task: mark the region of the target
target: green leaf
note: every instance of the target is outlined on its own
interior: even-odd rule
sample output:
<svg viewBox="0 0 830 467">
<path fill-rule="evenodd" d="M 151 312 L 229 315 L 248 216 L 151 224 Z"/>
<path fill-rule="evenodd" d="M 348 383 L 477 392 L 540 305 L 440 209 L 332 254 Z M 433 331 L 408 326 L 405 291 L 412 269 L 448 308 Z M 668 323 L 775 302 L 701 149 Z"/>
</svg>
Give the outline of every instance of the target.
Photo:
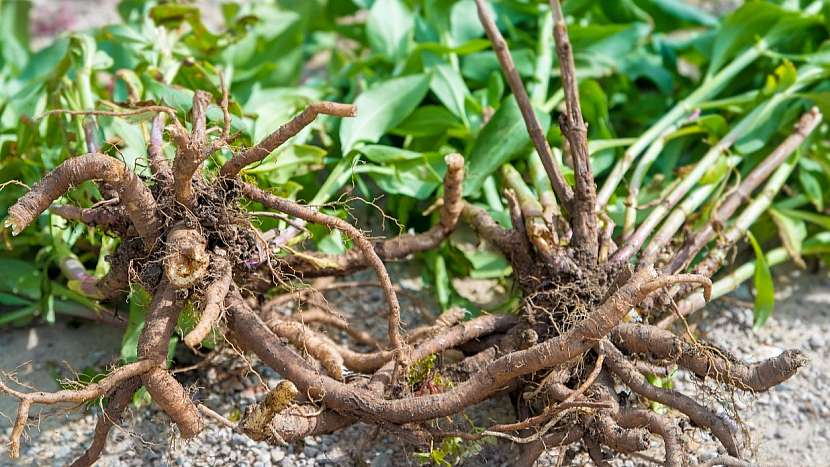
<svg viewBox="0 0 830 467">
<path fill-rule="evenodd" d="M 459 44 L 478 38 L 484 35 L 484 30 L 478 18 L 476 5 L 474 0 L 461 0 L 453 5 L 450 14 L 450 32 L 453 39 Z"/>
<path fill-rule="evenodd" d="M 769 2 L 751 2 L 745 4 L 727 17 L 719 31 L 714 44 L 707 76 L 712 76 L 737 53 L 755 45 L 756 40 L 763 39 L 771 46 L 788 41 L 796 41 L 800 38 L 804 38 L 809 28 L 817 24 L 820 19 L 804 15 L 800 12 L 788 10 Z"/>
<path fill-rule="evenodd" d="M 293 178 L 307 174 L 322 167 L 327 151 L 319 147 L 301 144 L 292 144 L 278 148 L 274 153 L 265 158 L 262 163 L 243 170 L 244 174 L 255 174 L 263 177 L 272 185 L 282 185 L 287 183 Z"/>
<path fill-rule="evenodd" d="M 29 31 L 31 2 L 19 0 L 0 1 L 0 69 L 3 65 L 7 65 L 15 72 L 19 72 L 25 65 L 29 55 Z"/>
<path fill-rule="evenodd" d="M 344 120 L 340 128 L 340 139 L 344 154 L 350 152 L 358 142 L 377 142 L 383 134 L 400 123 L 417 107 L 428 91 L 430 79 L 429 75 L 421 74 L 387 80 L 359 95 L 354 103 L 358 109 L 357 117 Z"/>
<path fill-rule="evenodd" d="M 465 126 L 469 126 L 465 109 L 465 100 L 471 94 L 459 72 L 449 64 L 441 64 L 432 68 L 432 78 L 430 84 L 430 88 L 446 108 L 450 110 L 453 114 L 461 119 Z"/>
<path fill-rule="evenodd" d="M 718 19 L 701 9 L 683 0 L 640 0 L 639 3 L 654 17 L 654 22 L 658 25 L 668 23 L 665 18 L 659 17 L 663 15 L 677 20 L 695 25 L 710 27 L 718 25 Z"/>
<path fill-rule="evenodd" d="M 518 106 L 513 96 L 508 96 L 503 102 L 491 119 L 482 129 L 474 144 L 467 161 L 467 168 L 464 185 L 464 194 L 467 196 L 478 192 L 486 177 L 494 173 L 501 165 L 524 152 L 531 142 Z M 550 123 L 550 115 L 537 111 L 537 116 L 545 133 Z"/>
<path fill-rule="evenodd" d="M 487 82 L 492 72 L 500 72 L 500 67 L 498 59 L 493 51 L 484 51 L 470 54 L 462 58 L 462 63 L 461 70 L 464 77 L 483 83 Z M 516 69 L 521 77 L 532 77 L 534 73 L 535 63 L 534 55 L 531 49 L 524 48 L 511 50 L 511 54 L 515 63 Z"/>
<path fill-rule="evenodd" d="M 395 128 L 391 130 L 392 133 L 417 137 L 431 136 L 449 132 L 453 130 L 464 130 L 460 121 L 448 110 L 444 107 L 440 106 L 427 105 L 418 108 L 414 112 Z"/>
<path fill-rule="evenodd" d="M 785 215 L 798 219 L 801 219 L 819 226 L 827 230 L 830 230 L 830 216 L 814 213 L 813 212 L 790 209 L 778 208 L 778 210 Z"/>
<path fill-rule="evenodd" d="M 434 271 L 436 294 L 439 302 L 443 309 L 448 308 L 451 295 L 450 291 L 451 289 L 450 281 L 444 256 L 440 254 L 434 254 Z"/>
<path fill-rule="evenodd" d="M 138 340 L 145 323 L 145 317 L 152 298 L 149 292 L 139 285 L 133 284 L 131 289 L 131 293 L 129 299 L 129 314 L 127 327 L 122 338 L 121 357 L 127 363 L 137 360 L 138 344 Z"/>
<path fill-rule="evenodd" d="M 366 23 L 366 32 L 369 43 L 374 50 L 394 61 L 401 59 L 405 55 L 410 35 L 414 25 L 414 17 L 402 0 L 376 0 L 371 8 Z"/>
<path fill-rule="evenodd" d="M 470 262 L 471 266 L 470 277 L 476 279 L 495 279 L 509 276 L 512 271 L 512 267 L 505 257 L 497 251 L 479 248 L 475 249 L 466 249 L 460 249 L 465 257 Z"/>
<path fill-rule="evenodd" d="M 429 198 L 442 182 L 442 174 L 446 168 L 442 155 L 438 153 L 417 153 L 386 146 L 370 146 L 368 152 L 364 152 L 365 148 L 360 149 L 368 159 L 384 165 L 371 164 L 356 168 L 354 172 L 368 174 L 384 192 L 403 195 L 422 200 Z"/>
<path fill-rule="evenodd" d="M 760 246 L 752 234 L 749 231 L 747 234 L 755 253 L 756 257 L 754 279 L 755 297 L 754 318 L 754 322 L 753 326 L 756 331 L 761 328 L 773 313 L 775 304 L 774 285 L 769 265 L 763 252 Z"/>
<path fill-rule="evenodd" d="M 824 207 L 824 194 L 821 183 L 813 173 L 801 167 L 798 175 L 799 181 L 807 196 L 811 203 L 816 207 L 818 211 L 823 211 Z"/>
<path fill-rule="evenodd" d="M 0 292 L 9 293 L 17 296 L 34 300 L 40 299 L 41 295 L 42 273 L 31 262 L 14 259 L 0 258 L 0 287 Z"/>
<path fill-rule="evenodd" d="M 723 179 L 730 170 L 729 156 L 721 155 L 715 163 L 715 164 L 710 167 L 700 179 L 700 185 L 706 185 L 716 183 Z"/>
<path fill-rule="evenodd" d="M 825 231 L 817 234 L 804 242 L 802 252 L 805 255 L 818 255 L 830 253 L 830 232 Z"/>
<path fill-rule="evenodd" d="M 392 146 L 378 145 L 365 145 L 358 150 L 370 161 L 380 164 L 386 164 L 405 161 L 420 160 L 424 159 L 424 154 L 414 151 L 410 151 Z"/>
</svg>

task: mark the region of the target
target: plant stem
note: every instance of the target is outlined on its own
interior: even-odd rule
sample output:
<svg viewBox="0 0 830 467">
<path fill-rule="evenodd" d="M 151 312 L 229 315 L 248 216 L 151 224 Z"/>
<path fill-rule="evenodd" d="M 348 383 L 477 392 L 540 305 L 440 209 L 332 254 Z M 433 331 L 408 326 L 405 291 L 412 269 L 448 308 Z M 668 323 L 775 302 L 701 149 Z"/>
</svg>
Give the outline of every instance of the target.
<svg viewBox="0 0 830 467">
<path fill-rule="evenodd" d="M 794 156 L 777 168 L 770 178 L 760 194 L 748 205 L 735 221 L 733 225 L 729 227 L 723 235 L 721 244 L 710 252 L 708 256 L 695 268 L 695 272 L 712 276 L 720 267 L 726 258 L 726 252 L 731 245 L 735 244 L 767 209 L 786 181 L 795 167 L 798 157 Z"/>
<path fill-rule="evenodd" d="M 481 23 L 491 42 L 507 82 L 519 107 L 530 137 L 543 163 L 552 185 L 561 202 L 568 207 L 574 195 L 570 187 L 565 181 L 557 164 L 553 159 L 552 152 L 543 130 L 535 114 L 526 91 L 514 63 L 507 44 L 490 15 L 484 0 L 476 0 L 477 11 Z"/>
<path fill-rule="evenodd" d="M 626 173 L 636 158 L 640 156 L 655 140 L 666 134 L 666 130 L 676 124 L 702 102 L 709 99 L 718 93 L 736 76 L 759 57 L 768 47 L 766 40 L 761 40 L 754 46 L 746 50 L 711 78 L 703 82 L 701 86 L 680 102 L 642 134 L 625 152 L 622 159 L 617 162 L 603 185 L 597 197 L 597 205 L 601 210 L 605 207 Z"/>
<path fill-rule="evenodd" d="M 671 191 L 638 227 L 625 244 L 612 256 L 611 261 L 628 261 L 639 249 L 648 236 L 669 211 L 673 207 L 681 200 L 719 158 L 741 137 L 754 127 L 759 120 L 769 117 L 779 104 L 794 95 L 799 89 L 813 81 L 822 77 L 823 72 L 810 66 L 800 70 L 798 81 L 787 89 L 777 94 L 758 106 L 745 116 L 717 143 L 701 158 L 689 174 L 684 177 L 675 189 Z"/>
<path fill-rule="evenodd" d="M 588 146 L 587 130 L 580 106 L 580 99 L 572 48 L 568 35 L 567 28 L 559 0 L 551 0 L 550 2 L 554 23 L 553 35 L 560 67 L 562 86 L 565 92 L 566 112 L 560 115 L 560 126 L 563 135 L 569 144 L 572 157 L 575 184 L 572 203 L 564 203 L 568 209 L 573 233 L 571 244 L 586 253 L 590 261 L 595 261 L 598 253 L 598 231 L 596 211 L 597 198 L 595 182 L 590 163 L 590 154 Z"/>
<path fill-rule="evenodd" d="M 817 108 L 813 108 L 804 114 L 796 125 L 795 130 L 762 161 L 756 166 L 734 191 L 720 204 L 707 225 L 695 234 L 691 241 L 678 252 L 667 267 L 668 273 L 681 270 L 715 235 L 715 223 L 724 223 L 733 215 L 735 211 L 769 175 L 774 170 L 786 161 L 790 156 L 816 128 L 822 120 L 822 116 Z"/>
<path fill-rule="evenodd" d="M 673 124 L 666 129 L 663 135 L 652 144 L 638 163 L 629 185 L 628 196 L 625 203 L 626 207 L 624 217 L 623 234 L 623 238 L 628 237 L 633 231 L 636 224 L 636 219 L 639 193 L 645 176 L 652 165 L 662 151 L 669 135 L 678 128 L 679 124 Z"/>
</svg>

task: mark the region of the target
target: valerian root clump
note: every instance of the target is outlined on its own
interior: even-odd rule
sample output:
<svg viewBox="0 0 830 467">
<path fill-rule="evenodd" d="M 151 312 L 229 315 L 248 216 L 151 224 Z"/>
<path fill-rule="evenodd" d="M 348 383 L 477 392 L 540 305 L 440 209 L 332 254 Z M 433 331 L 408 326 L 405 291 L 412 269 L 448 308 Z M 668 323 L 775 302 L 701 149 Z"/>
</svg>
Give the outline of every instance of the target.
<svg viewBox="0 0 830 467">
<path fill-rule="evenodd" d="M 74 465 L 91 465 L 99 457 L 111 427 L 118 422 L 133 392 L 143 385 L 185 438 L 197 436 L 204 426 L 203 414 L 233 425 L 195 399 L 166 368 L 167 346 L 183 307 L 190 302 L 201 312 L 198 324 L 183 338 L 187 346 L 197 350 L 206 337 L 219 336 L 257 357 L 285 378 L 234 427 L 254 439 L 280 443 L 339 430 L 359 421 L 372 424 L 426 447 L 449 436 L 471 441 L 490 436 L 507 440 L 521 448 L 517 465 L 532 465 L 547 448 L 579 443 L 597 465 L 605 465 L 608 454 L 646 450 L 653 435 L 664 440 L 666 466 L 683 465 L 689 453 L 681 427 L 683 418 L 717 438 L 727 453 L 718 462 L 739 464 L 743 455 L 736 422 L 728 410 L 718 410 L 676 390 L 651 385 L 648 377 L 660 367 L 676 366 L 725 390 L 764 391 L 790 378 L 806 361 L 797 350 L 748 365 L 687 332 L 672 333 L 671 322 L 700 308 L 712 295 L 712 276 L 723 265 L 725 254 L 759 215 L 751 204 L 689 272 L 685 272 L 731 217 L 809 135 L 822 119 L 817 109 L 805 113 L 788 139 L 759 164 L 717 210 L 711 221 L 679 246 L 674 238 L 688 220 L 672 211 L 690 188 L 683 184 L 668 193 L 646 222 L 622 238 L 614 238 L 614 225 L 598 204 L 570 44 L 558 0 L 551 0 L 555 39 L 565 97 L 560 123 L 575 185 L 566 182 L 531 107 L 507 46 L 482 1 L 477 0 L 479 16 L 496 52 L 551 186 L 547 192 L 534 194 L 510 165 L 502 171 L 513 228 L 504 228 L 483 209 L 461 199 L 465 160 L 458 154 L 447 155 L 440 219 L 429 231 L 383 240 L 371 239 L 350 223 L 319 208 L 283 198 L 242 180 L 240 170 L 261 160 L 320 115 L 349 118 L 358 112 L 352 105 L 318 101 L 253 147 L 238 152 L 213 175 L 203 170 L 205 160 L 232 141 L 226 91 L 220 104 L 225 113 L 223 128 L 208 130 L 205 112 L 211 96 L 199 91 L 194 97 L 189 131 L 169 108 L 156 105 L 148 149 L 151 176 L 144 180 L 119 161 L 96 152 L 68 159 L 10 208 L 5 224 L 18 234 L 46 210 L 121 235 L 122 243 L 110 258 L 111 272 L 99 281 L 76 264 L 64 270 L 85 294 L 101 299 L 119 297 L 137 282 L 154 295 L 138 344 L 138 361 L 116 368 L 99 381 L 82 388 L 51 393 L 19 391 L 0 379 L 0 389 L 21 401 L 10 441 L 10 455 L 17 458 L 32 404 L 76 404 L 107 396 L 109 401 L 98 422 L 91 447 Z M 451 309 L 430 325 L 406 331 L 401 328 L 399 300 L 384 263 L 438 247 L 461 221 L 509 259 L 524 302 L 516 315 L 483 315 L 466 321 L 462 310 Z M 288 317 L 273 312 L 266 291 L 292 277 L 338 276 L 371 267 L 386 298 L 388 332 L 385 340 L 354 328 L 346 318 L 319 308 Z M 291 225 L 320 224 L 344 233 L 354 246 L 343 255 L 273 249 L 251 222 L 244 205 L 252 202 L 295 222 Z M 469 431 L 449 418 L 502 393 L 515 396 L 517 421 Z M 107 184 L 114 198 L 88 209 L 51 205 L 72 187 L 89 179 Z M 340 330 L 368 351 L 358 351 L 319 332 L 319 326 Z M 166 129 L 177 151 L 171 164 L 162 154 L 164 116 L 173 121 Z M 649 410 L 650 400 L 671 408 L 665 415 Z M 618 385 L 625 386 L 634 397 L 620 398 Z M 424 363 L 441 356 L 440 368 Z"/>
</svg>

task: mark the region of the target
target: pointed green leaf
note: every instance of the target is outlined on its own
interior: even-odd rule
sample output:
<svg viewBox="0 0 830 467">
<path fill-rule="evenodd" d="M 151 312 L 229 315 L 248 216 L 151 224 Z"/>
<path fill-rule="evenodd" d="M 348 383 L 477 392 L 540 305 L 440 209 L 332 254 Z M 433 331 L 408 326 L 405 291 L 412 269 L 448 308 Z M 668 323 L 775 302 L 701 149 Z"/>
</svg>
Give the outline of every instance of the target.
<svg viewBox="0 0 830 467">
<path fill-rule="evenodd" d="M 504 101 L 488 123 L 484 126 L 475 142 L 468 158 L 466 175 L 464 185 L 464 194 L 469 195 L 478 192 L 486 177 L 492 174 L 503 164 L 519 154 L 523 154 L 525 150 L 531 143 L 530 139 L 518 106 L 513 96 L 508 96 Z M 545 132 L 550 124 L 550 116 L 537 110 L 537 116 Z"/>
<path fill-rule="evenodd" d="M 824 207 L 824 192 L 821 183 L 813 173 L 801 167 L 799 171 L 799 181 L 807 196 L 811 203 L 816 207 L 818 211 L 823 211 Z"/>
<path fill-rule="evenodd" d="M 465 100 L 471 94 L 459 72 L 454 68 L 448 64 L 440 64 L 432 68 L 432 78 L 430 84 L 430 88 L 445 107 L 464 122 L 465 126 L 469 126 L 465 109 Z"/>
<path fill-rule="evenodd" d="M 773 313 L 775 304 L 774 285 L 769 265 L 763 252 L 759 244 L 752 234 L 748 232 L 747 234 L 756 256 L 754 279 L 755 297 L 754 320 L 753 327 L 756 331 L 761 328 Z"/>
<path fill-rule="evenodd" d="M 418 105 L 428 91 L 430 79 L 429 75 L 419 74 L 388 80 L 360 94 L 354 102 L 358 110 L 358 116 L 344 120 L 340 128 L 340 138 L 344 155 L 352 150 L 358 142 L 377 142 L 381 136 L 404 120 Z"/>
<path fill-rule="evenodd" d="M 414 26 L 414 16 L 401 0 L 376 0 L 371 8 L 366 23 L 366 32 L 369 43 L 373 49 L 393 61 L 402 58 L 405 54 L 410 34 Z"/>
</svg>

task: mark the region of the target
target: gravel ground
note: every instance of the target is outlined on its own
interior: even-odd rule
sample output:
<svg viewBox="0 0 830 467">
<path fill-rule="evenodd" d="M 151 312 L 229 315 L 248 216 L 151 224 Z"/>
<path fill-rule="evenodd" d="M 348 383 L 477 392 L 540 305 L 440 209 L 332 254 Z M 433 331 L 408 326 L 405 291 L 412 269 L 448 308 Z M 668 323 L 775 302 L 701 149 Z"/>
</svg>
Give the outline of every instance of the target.
<svg viewBox="0 0 830 467">
<path fill-rule="evenodd" d="M 825 358 L 830 340 L 830 282 L 827 271 L 816 275 L 796 271 L 777 275 L 779 302 L 774 316 L 760 332 L 751 331 L 752 314 L 748 291 L 744 290 L 709 306 L 700 334 L 749 361 L 770 357 L 789 347 L 803 350 L 810 359 L 810 364 L 789 381 L 771 391 L 757 395 L 737 394 L 734 402 L 744 419 L 756 462 L 766 466 L 784 466 L 797 459 L 797 465 L 830 465 L 830 397 L 825 389 L 830 386 L 830 368 Z M 150 406 L 132 409 L 122 429 L 112 431 L 109 446 L 99 466 L 163 465 L 204 466 L 210 465 L 287 466 L 363 465 L 417 465 L 415 454 L 398 439 L 376 434 L 370 426 L 357 425 L 335 435 L 321 436 L 293 445 L 275 447 L 255 442 L 209 420 L 207 430 L 189 442 L 178 440 L 166 417 Z M 25 350 L 13 355 L 3 353 L 0 368 L 20 367 L 20 378 L 35 382 L 39 388 L 49 389 L 49 374 L 68 368 L 68 364 L 52 361 L 48 356 L 81 359 L 71 363 L 77 368 L 104 364 L 115 356 L 118 331 L 95 326 L 66 327 L 68 323 L 59 323 L 56 328 L 42 327 L 0 332 L 0 341 Z M 251 405 L 279 380 L 279 376 L 268 368 L 255 363 L 253 372 L 233 354 L 221 354 L 210 369 L 187 372 L 182 377 L 205 403 L 227 417 Z M 92 408 L 84 413 L 73 411 L 44 419 L 39 429 L 33 429 L 18 462 L 11 465 L 0 447 L 0 465 L 36 466 L 65 464 L 80 454 L 90 440 L 97 410 Z M 370 318 L 355 321 L 382 335 L 385 323 L 379 314 L 384 308 L 379 290 L 360 288 L 347 293 L 326 294 L 331 304 L 343 313 Z M 467 465 L 509 465 L 513 450 L 504 444 L 493 444 L 466 461 Z M 482 423 L 510 420 L 513 415 L 508 401 L 503 400 L 474 411 L 473 418 Z M 697 447 L 698 457 L 690 461 L 705 460 L 717 454 L 717 445 L 708 434 L 691 430 L 687 430 L 690 445 Z M 421 304 L 409 294 L 403 296 L 404 318 L 414 325 L 422 319 Z M 414 272 L 398 271 L 398 280 L 406 289 L 418 289 L 420 280 Z M 677 386 L 688 393 L 699 389 L 687 375 L 679 376 Z M 0 416 L 0 443 L 5 444 L 10 431 L 8 420 Z M 639 458 L 615 459 L 613 465 L 649 465 Z M 555 465 L 556 456 L 554 451 L 542 458 L 539 465 Z M 11 415 L 12 401 L 0 397 L 0 409 Z M 647 455 L 662 457 L 661 443 L 657 440 Z M 185 365 L 190 357 L 182 353 L 178 358 Z M 578 456 L 573 463 L 579 465 L 586 460 Z M 61 340 L 56 338 L 59 332 L 67 333 Z M 111 350 L 108 356 L 103 349 L 107 344 Z M 38 362 L 20 366 L 29 359 Z"/>
</svg>

